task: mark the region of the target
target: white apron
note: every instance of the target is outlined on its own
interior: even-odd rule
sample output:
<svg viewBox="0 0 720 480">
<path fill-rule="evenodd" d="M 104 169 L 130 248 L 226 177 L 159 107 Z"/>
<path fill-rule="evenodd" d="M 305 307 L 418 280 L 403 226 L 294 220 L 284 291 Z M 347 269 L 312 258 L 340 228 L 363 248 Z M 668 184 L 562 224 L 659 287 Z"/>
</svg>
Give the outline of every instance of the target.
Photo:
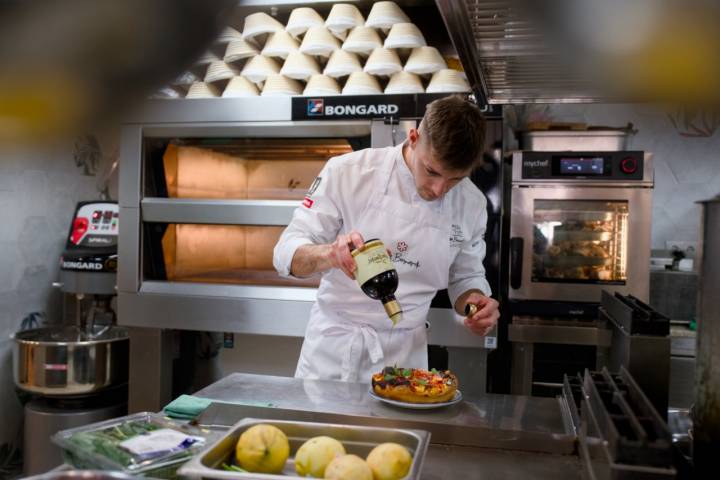
<svg viewBox="0 0 720 480">
<path fill-rule="evenodd" d="M 348 381 L 369 381 L 371 375 L 387 365 L 427 369 L 427 346 L 426 321 L 431 301 L 437 290 L 447 288 L 450 263 L 449 237 L 451 224 L 445 202 L 441 212 L 435 212 L 427 205 L 410 205 L 400 200 L 398 194 L 388 189 L 391 176 L 402 150 L 391 150 L 382 160 L 383 165 L 378 176 L 375 191 L 355 225 L 343 225 L 345 233 L 353 229 L 361 233 L 365 240 L 379 238 L 392 253 L 392 257 L 399 276 L 399 286 L 395 296 L 403 309 L 403 318 L 391 332 L 392 323 L 386 314 L 381 302 L 365 295 L 355 280 L 349 278 L 339 269 L 332 269 L 324 275 L 318 291 L 317 302 L 313 305 L 295 376 L 314 379 L 328 379 Z"/>
</svg>

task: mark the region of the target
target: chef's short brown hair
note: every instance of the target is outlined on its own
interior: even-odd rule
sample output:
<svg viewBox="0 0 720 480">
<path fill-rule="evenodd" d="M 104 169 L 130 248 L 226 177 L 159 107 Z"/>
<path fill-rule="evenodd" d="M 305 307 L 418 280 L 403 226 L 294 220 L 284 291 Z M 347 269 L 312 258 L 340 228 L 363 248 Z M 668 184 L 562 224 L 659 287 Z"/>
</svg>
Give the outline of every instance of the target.
<svg viewBox="0 0 720 480">
<path fill-rule="evenodd" d="M 485 119 L 478 106 L 457 94 L 433 101 L 428 105 L 419 129 L 420 135 L 420 141 L 429 140 L 431 149 L 435 158 L 449 170 L 465 170 L 479 164 L 483 153 L 485 137 Z"/>
</svg>

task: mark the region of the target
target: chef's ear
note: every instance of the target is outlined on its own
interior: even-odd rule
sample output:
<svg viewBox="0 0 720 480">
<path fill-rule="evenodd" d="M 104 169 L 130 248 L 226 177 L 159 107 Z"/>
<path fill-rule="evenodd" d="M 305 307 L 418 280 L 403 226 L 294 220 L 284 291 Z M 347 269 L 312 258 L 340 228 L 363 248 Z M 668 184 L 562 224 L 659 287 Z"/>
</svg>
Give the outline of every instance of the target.
<svg viewBox="0 0 720 480">
<path fill-rule="evenodd" d="M 419 131 L 415 128 L 411 128 L 408 132 L 408 137 L 409 144 L 411 148 L 415 148 L 419 140 Z"/>
</svg>

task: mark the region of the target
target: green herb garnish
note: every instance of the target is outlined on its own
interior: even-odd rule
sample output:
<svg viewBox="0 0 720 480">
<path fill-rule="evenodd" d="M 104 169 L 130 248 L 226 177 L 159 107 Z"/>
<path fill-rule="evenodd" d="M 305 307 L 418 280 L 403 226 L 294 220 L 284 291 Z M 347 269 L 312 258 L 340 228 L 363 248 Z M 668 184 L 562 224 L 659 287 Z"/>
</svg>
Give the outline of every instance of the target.
<svg viewBox="0 0 720 480">
<path fill-rule="evenodd" d="M 236 472 L 240 472 L 247 473 L 247 471 L 238 466 L 234 465 L 230 465 L 224 462 L 221 466 L 223 470 Z"/>
<path fill-rule="evenodd" d="M 387 381 L 391 381 L 396 379 L 396 377 L 395 375 L 391 375 L 387 374 L 384 376 L 384 380 Z"/>
<path fill-rule="evenodd" d="M 406 377 L 410 377 L 412 370 L 410 369 L 405 369 L 403 370 L 402 371 L 402 376 Z"/>
</svg>

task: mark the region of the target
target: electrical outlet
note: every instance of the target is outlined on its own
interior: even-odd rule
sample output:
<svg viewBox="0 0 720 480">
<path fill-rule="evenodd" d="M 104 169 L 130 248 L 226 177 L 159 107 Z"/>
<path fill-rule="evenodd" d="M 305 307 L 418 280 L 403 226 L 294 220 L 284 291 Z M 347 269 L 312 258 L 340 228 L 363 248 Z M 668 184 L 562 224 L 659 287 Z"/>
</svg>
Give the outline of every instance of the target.
<svg viewBox="0 0 720 480">
<path fill-rule="evenodd" d="M 678 249 L 684 252 L 689 256 L 693 256 L 697 251 L 697 242 L 691 241 L 666 241 L 666 250 L 670 251 Z"/>
</svg>

